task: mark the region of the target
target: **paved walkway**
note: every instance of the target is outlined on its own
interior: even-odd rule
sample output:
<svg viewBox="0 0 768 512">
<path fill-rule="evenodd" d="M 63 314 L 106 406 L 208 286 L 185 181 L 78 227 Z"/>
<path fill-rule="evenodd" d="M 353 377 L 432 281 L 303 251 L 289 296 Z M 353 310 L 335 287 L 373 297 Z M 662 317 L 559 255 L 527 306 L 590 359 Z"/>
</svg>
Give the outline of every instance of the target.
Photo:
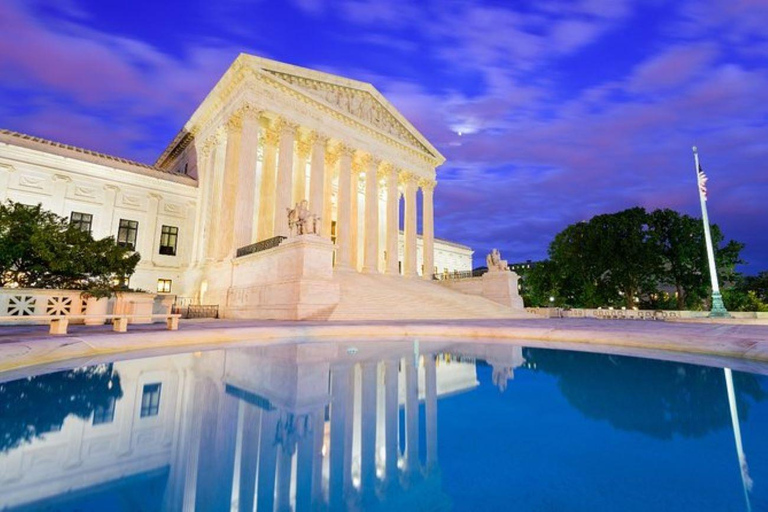
<svg viewBox="0 0 768 512">
<path fill-rule="evenodd" d="M 178 331 L 166 331 L 163 324 L 131 325 L 127 333 L 113 333 L 110 326 L 71 326 L 69 334 L 64 336 L 48 336 L 46 326 L 3 326 L 0 330 L 0 372 L 72 359 L 83 359 L 131 351 L 153 351 L 160 349 L 194 350 L 203 348 L 265 344 L 336 339 L 351 340 L 436 339 L 454 339 L 458 341 L 481 340 L 485 342 L 534 342 L 538 345 L 567 347 L 592 345 L 738 358 L 768 362 L 768 326 L 760 325 L 677 323 L 645 321 L 578 319 L 520 319 L 514 320 L 396 321 L 384 322 L 289 322 L 267 321 L 199 320 L 182 321 Z"/>
</svg>

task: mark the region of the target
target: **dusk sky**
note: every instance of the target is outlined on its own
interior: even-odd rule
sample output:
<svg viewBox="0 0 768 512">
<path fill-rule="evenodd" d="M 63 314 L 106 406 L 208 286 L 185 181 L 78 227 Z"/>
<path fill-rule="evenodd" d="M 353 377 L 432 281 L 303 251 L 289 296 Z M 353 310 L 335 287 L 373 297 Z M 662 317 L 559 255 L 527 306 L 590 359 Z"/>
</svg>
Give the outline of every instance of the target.
<svg viewBox="0 0 768 512">
<path fill-rule="evenodd" d="M 722 227 L 726 236 L 745 243 L 746 274 L 768 268 L 768 0 L 661 1 L 587 0 L 570 2 L 547 0 L 486 2 L 370 0 L 212 1 L 0 0 L 0 126 L 152 164 L 240 51 L 373 83 L 448 159 L 438 171 L 436 199 L 436 235 L 473 246 L 478 264 L 490 248 L 498 247 L 509 262 L 542 259 L 553 236 L 572 222 L 638 205 L 649 209 L 667 207 L 700 217 L 691 145 L 698 145 L 709 183 L 711 220 Z"/>
</svg>

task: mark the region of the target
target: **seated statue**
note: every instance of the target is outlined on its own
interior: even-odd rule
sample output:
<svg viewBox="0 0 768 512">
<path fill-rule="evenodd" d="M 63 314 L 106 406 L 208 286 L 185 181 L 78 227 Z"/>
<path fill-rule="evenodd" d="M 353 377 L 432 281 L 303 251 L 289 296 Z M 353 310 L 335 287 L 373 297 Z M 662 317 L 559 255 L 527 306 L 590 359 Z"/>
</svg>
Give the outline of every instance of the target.
<svg viewBox="0 0 768 512">
<path fill-rule="evenodd" d="M 291 237 L 306 234 L 319 234 L 320 225 L 319 221 L 320 217 L 310 212 L 307 200 L 303 200 L 292 209 L 288 209 L 288 217 L 289 233 Z"/>
<path fill-rule="evenodd" d="M 508 271 L 509 269 L 507 261 L 501 259 L 500 252 L 495 248 L 487 255 L 486 260 L 489 273 L 490 272 L 504 271 Z"/>
</svg>

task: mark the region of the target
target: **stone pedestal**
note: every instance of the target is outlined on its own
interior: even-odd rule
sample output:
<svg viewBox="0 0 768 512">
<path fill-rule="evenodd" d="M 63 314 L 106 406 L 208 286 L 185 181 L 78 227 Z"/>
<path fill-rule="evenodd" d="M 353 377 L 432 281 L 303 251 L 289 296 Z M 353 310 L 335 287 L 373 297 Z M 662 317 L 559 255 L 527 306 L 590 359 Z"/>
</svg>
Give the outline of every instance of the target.
<svg viewBox="0 0 768 512">
<path fill-rule="evenodd" d="M 515 272 L 507 271 L 490 271 L 482 275 L 482 296 L 488 299 L 508 307 L 515 309 L 524 309 L 523 301 L 518 292 L 518 276 Z"/>
<path fill-rule="evenodd" d="M 325 319 L 339 303 L 340 289 L 339 284 L 333 280 L 333 257 L 334 245 L 329 240 L 316 235 L 303 235 L 286 240 L 275 248 L 234 259 L 232 263 L 232 284 L 228 291 L 223 315 L 228 318 L 271 319 L 287 320 Z"/>
</svg>

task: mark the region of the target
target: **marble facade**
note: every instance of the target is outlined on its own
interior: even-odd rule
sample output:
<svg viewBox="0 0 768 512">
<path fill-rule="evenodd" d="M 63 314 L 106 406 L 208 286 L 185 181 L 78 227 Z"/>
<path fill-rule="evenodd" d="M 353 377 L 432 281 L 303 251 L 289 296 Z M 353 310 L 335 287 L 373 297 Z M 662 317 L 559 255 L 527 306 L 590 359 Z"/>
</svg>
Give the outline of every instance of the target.
<svg viewBox="0 0 768 512">
<path fill-rule="evenodd" d="M 445 159 L 372 85 L 241 53 L 156 162 L 150 166 L 8 131 L 0 131 L 0 200 L 9 199 L 30 204 L 38 203 L 60 215 L 88 214 L 94 237 L 116 235 L 125 221 L 138 222 L 138 233 L 133 245 L 143 256 L 130 286 L 155 292 L 165 281 L 170 292 L 194 303 L 218 303 L 226 314 L 236 290 L 263 285 L 253 273 L 243 282 L 232 282 L 238 263 L 238 251 L 260 242 L 290 235 L 286 212 L 303 200 L 320 220 L 320 236 L 334 243 L 330 260 L 333 272 L 355 272 L 431 279 L 434 273 L 471 270 L 471 248 L 435 239 L 433 202 L 437 168 Z M 165 229 L 173 229 L 177 236 L 172 251 L 157 251 Z M 291 313 L 276 318 L 295 318 Z"/>
</svg>

